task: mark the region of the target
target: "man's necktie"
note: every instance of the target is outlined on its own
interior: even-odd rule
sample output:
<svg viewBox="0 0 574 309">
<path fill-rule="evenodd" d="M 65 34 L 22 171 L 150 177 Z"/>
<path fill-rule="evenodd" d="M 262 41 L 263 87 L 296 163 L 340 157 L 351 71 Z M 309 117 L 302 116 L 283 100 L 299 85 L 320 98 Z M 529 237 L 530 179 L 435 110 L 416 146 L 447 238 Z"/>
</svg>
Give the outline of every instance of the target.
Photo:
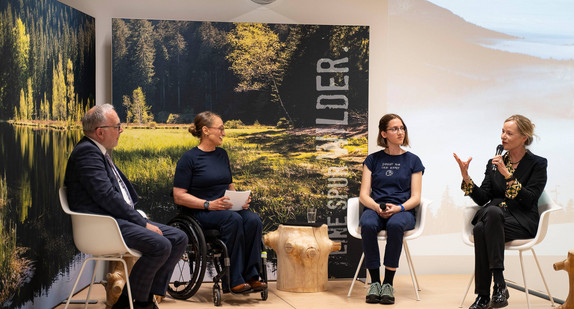
<svg viewBox="0 0 574 309">
<path fill-rule="evenodd" d="M 134 204 L 126 185 L 122 179 L 118 171 L 113 162 L 111 157 L 107 151 L 105 155 L 105 156 L 108 162 L 111 167 L 116 178 L 119 184 L 125 201 L 133 208 Z"/>
</svg>

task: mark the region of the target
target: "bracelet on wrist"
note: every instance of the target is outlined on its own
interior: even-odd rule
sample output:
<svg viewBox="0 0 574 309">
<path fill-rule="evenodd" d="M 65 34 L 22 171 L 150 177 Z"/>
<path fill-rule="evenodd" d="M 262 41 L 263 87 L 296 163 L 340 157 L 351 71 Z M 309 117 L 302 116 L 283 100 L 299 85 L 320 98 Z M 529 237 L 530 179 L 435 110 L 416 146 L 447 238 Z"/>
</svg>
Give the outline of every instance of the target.
<svg viewBox="0 0 574 309">
<path fill-rule="evenodd" d="M 404 206 L 402 204 L 398 205 L 401 207 L 401 212 L 404 212 L 405 210 Z"/>
<path fill-rule="evenodd" d="M 509 180 L 513 178 L 513 174 L 512 173 L 507 176 L 504 177 L 506 178 L 504 179 Z"/>
</svg>

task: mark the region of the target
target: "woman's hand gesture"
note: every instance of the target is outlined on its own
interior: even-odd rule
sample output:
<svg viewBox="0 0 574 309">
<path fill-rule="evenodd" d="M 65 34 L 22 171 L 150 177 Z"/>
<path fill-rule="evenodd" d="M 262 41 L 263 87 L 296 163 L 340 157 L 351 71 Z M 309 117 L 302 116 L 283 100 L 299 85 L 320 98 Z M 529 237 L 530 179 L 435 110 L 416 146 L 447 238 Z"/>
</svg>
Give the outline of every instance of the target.
<svg viewBox="0 0 574 309">
<path fill-rule="evenodd" d="M 472 159 L 472 157 L 470 157 L 467 161 L 463 161 L 455 154 L 457 153 L 453 153 L 453 155 L 459 166 L 463 180 L 471 179 L 469 178 L 468 171 L 469 165 Z"/>
</svg>

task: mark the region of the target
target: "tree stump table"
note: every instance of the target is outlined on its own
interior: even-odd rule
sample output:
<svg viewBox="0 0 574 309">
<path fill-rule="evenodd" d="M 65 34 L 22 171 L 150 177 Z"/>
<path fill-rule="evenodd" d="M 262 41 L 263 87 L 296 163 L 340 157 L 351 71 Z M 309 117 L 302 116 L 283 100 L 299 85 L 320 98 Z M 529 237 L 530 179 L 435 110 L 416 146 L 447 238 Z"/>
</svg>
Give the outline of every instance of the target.
<svg viewBox="0 0 574 309">
<path fill-rule="evenodd" d="M 319 292 L 327 290 L 328 272 L 328 257 L 330 253 L 341 249 L 341 243 L 331 241 L 328 237 L 328 232 L 327 225 L 322 224 L 320 227 L 304 226 L 279 225 L 278 229 L 265 235 L 264 240 L 265 245 L 273 249 L 277 255 L 277 289 L 292 292 Z"/>
</svg>

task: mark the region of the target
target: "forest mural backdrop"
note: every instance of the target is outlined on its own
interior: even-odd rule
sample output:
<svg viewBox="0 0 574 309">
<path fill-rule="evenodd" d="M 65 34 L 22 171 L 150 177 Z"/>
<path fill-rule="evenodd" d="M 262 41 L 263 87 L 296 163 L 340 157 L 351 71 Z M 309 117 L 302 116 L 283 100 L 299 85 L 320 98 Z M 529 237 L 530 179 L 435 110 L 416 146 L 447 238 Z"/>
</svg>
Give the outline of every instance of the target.
<svg viewBox="0 0 574 309">
<path fill-rule="evenodd" d="M 51 308 L 65 298 L 71 289 L 70 278 L 74 278 L 83 257 L 73 246 L 70 219 L 61 211 L 57 195 L 57 188 L 62 185 L 67 156 L 81 136 L 76 124 L 86 109 L 94 104 L 95 82 L 95 19 L 54 0 L 1 0 L 0 5 L 0 308 Z"/>
<path fill-rule="evenodd" d="M 164 222 L 176 215 L 178 210 L 169 194 L 172 190 L 175 165 L 185 151 L 197 145 L 199 141 L 186 132 L 188 125 L 199 111 L 212 110 L 221 115 L 225 123 L 225 136 L 222 147 L 229 153 L 236 189 L 253 191 L 251 207 L 263 218 L 265 232 L 275 230 L 279 224 L 291 221 L 306 221 L 306 207 L 318 207 L 318 222 L 329 225 L 329 238 L 342 242 L 342 250 L 331 254 L 329 268 L 330 276 L 350 278 L 361 253 L 360 243 L 349 237 L 346 228 L 346 199 L 358 195 L 361 164 L 367 153 L 367 138 L 369 27 L 283 24 L 205 22 L 131 19 L 113 19 L 113 103 L 122 118 L 128 125 L 114 154 L 116 162 L 134 183 L 142 198 L 141 207 L 155 219 Z"/>
</svg>

